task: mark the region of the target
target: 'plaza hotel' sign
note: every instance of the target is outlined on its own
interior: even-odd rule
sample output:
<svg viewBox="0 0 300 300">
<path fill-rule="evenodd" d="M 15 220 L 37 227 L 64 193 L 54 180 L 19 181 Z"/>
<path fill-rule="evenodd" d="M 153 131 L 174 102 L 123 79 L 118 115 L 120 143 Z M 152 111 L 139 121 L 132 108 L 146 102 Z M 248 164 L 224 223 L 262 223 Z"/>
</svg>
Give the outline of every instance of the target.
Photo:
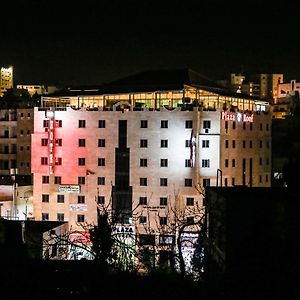
<svg viewBox="0 0 300 300">
<path fill-rule="evenodd" d="M 253 123 L 254 115 L 253 113 L 249 114 L 249 113 L 235 112 L 237 113 L 233 112 L 222 111 L 221 114 L 221 119 L 223 120 L 230 121 L 247 122 Z"/>
</svg>

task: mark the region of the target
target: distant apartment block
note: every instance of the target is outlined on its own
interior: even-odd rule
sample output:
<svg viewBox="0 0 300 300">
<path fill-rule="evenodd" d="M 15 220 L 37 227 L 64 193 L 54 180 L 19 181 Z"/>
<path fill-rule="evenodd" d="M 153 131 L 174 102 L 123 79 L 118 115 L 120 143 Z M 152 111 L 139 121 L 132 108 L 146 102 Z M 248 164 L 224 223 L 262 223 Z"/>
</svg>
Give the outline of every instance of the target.
<svg viewBox="0 0 300 300">
<path fill-rule="evenodd" d="M 7 91 L 8 89 L 13 88 L 13 66 L 8 66 L 10 67 L 1 67 L 0 72 L 0 96 L 3 96 L 3 93 Z"/>
</svg>

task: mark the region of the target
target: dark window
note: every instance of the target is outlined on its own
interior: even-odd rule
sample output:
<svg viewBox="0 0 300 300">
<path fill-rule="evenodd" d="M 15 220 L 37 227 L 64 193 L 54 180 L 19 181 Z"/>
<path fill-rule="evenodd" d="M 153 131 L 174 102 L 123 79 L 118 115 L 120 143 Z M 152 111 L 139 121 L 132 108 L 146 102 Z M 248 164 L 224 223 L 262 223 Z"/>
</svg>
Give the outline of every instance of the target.
<svg viewBox="0 0 300 300">
<path fill-rule="evenodd" d="M 62 139 L 55 139 L 55 145 L 58 146 L 62 146 Z"/>
<path fill-rule="evenodd" d="M 236 122 L 234 120 L 232 123 L 232 128 L 233 130 L 236 129 Z"/>
<path fill-rule="evenodd" d="M 232 167 L 235 167 L 235 159 L 232 159 Z"/>
<path fill-rule="evenodd" d="M 250 140 L 249 143 L 249 148 L 252 148 L 252 140 Z"/>
<path fill-rule="evenodd" d="M 261 132 L 263 129 L 263 125 L 264 124 L 260 123 L 260 128 Z"/>
<path fill-rule="evenodd" d="M 45 128 L 49 127 L 49 120 L 43 120 L 43 127 Z"/>
<path fill-rule="evenodd" d="M 85 147 L 86 145 L 86 140 L 84 139 L 79 139 L 78 142 L 78 146 L 81 147 Z"/>
<path fill-rule="evenodd" d="M 186 120 L 185 123 L 185 128 L 193 128 L 193 121 L 191 120 Z"/>
<path fill-rule="evenodd" d="M 54 179 L 54 184 L 61 184 L 61 176 L 55 176 Z"/>
<path fill-rule="evenodd" d="M 41 157 L 41 165 L 48 165 L 48 157 Z"/>
<path fill-rule="evenodd" d="M 147 234 L 140 234 L 139 237 L 139 244 L 142 245 L 155 245 L 155 235 Z"/>
<path fill-rule="evenodd" d="M 159 217 L 159 224 L 162 225 L 167 225 L 167 217 Z"/>
<path fill-rule="evenodd" d="M 202 167 L 205 168 L 203 167 L 208 168 L 210 167 L 210 160 L 208 159 L 202 159 Z"/>
<path fill-rule="evenodd" d="M 225 159 L 225 167 L 228 167 L 229 165 L 229 160 L 227 159 Z"/>
<path fill-rule="evenodd" d="M 62 165 L 62 158 L 60 157 L 55 157 L 55 165 Z"/>
<path fill-rule="evenodd" d="M 160 178 L 160 186 L 168 186 L 168 179 L 166 178 Z"/>
<path fill-rule="evenodd" d="M 148 121 L 146 120 L 141 120 L 140 125 L 141 128 L 148 128 Z"/>
<path fill-rule="evenodd" d="M 97 203 L 100 204 L 104 204 L 105 202 L 105 196 L 97 196 Z"/>
<path fill-rule="evenodd" d="M 189 206 L 193 206 L 194 204 L 194 198 L 192 197 L 187 197 L 186 200 L 186 205 Z"/>
<path fill-rule="evenodd" d="M 79 120 L 78 127 L 81 128 L 85 128 L 86 126 L 86 120 Z"/>
<path fill-rule="evenodd" d="M 246 148 L 246 142 L 247 141 L 243 140 L 243 148 Z"/>
<path fill-rule="evenodd" d="M 42 138 L 41 141 L 41 146 L 47 146 L 48 144 L 48 139 Z"/>
<path fill-rule="evenodd" d="M 105 139 L 98 139 L 98 147 L 105 147 Z"/>
<path fill-rule="evenodd" d="M 204 178 L 203 181 L 203 187 L 207 187 L 210 186 L 210 179 L 208 178 Z"/>
<path fill-rule="evenodd" d="M 209 148 L 209 140 L 202 140 L 202 148 Z"/>
<path fill-rule="evenodd" d="M 78 176 L 78 184 L 85 184 L 85 177 L 80 176 L 79 178 Z"/>
<path fill-rule="evenodd" d="M 253 125 L 254 124 L 250 123 L 250 130 L 253 130 Z"/>
<path fill-rule="evenodd" d="M 78 158 L 78 165 L 80 166 L 84 166 L 85 164 L 85 158 Z"/>
<path fill-rule="evenodd" d="M 98 177 L 97 181 L 98 179 L 98 185 L 105 185 L 105 177 Z"/>
<path fill-rule="evenodd" d="M 167 204 L 167 197 L 160 197 L 160 205 L 162 206 L 166 206 Z"/>
<path fill-rule="evenodd" d="M 98 123 L 98 128 L 105 128 L 106 127 L 106 123 L 105 120 L 99 120 Z"/>
<path fill-rule="evenodd" d="M 42 213 L 42 220 L 44 221 L 48 221 L 49 219 L 49 213 Z"/>
<path fill-rule="evenodd" d="M 60 203 L 64 203 L 64 195 L 60 194 L 58 194 L 57 197 L 57 202 Z"/>
<path fill-rule="evenodd" d="M 206 129 L 210 129 L 211 127 L 211 121 L 209 120 L 203 120 L 203 128 Z"/>
<path fill-rule="evenodd" d="M 185 147 L 187 148 L 191 146 L 191 141 L 189 140 L 185 140 Z"/>
<path fill-rule="evenodd" d="M 42 194 L 42 202 L 49 202 L 49 194 Z"/>
<path fill-rule="evenodd" d="M 266 131 L 269 131 L 269 124 L 266 124 Z M 267 180 L 266 181 L 267 183 Z"/>
<path fill-rule="evenodd" d="M 168 128 L 168 120 L 161 120 L 161 128 Z"/>
<path fill-rule="evenodd" d="M 160 162 L 160 167 L 168 167 L 168 159 L 161 159 Z"/>
<path fill-rule="evenodd" d="M 191 167 L 191 160 L 190 159 L 186 159 L 185 162 L 185 167 Z"/>
<path fill-rule="evenodd" d="M 140 147 L 143 148 L 147 148 L 148 144 L 148 140 L 145 139 L 141 139 L 140 142 Z"/>
<path fill-rule="evenodd" d="M 227 140 L 225 140 L 225 148 L 228 148 L 229 146 L 229 141 Z"/>
<path fill-rule="evenodd" d="M 139 197 L 139 204 L 142 205 L 147 205 L 147 197 Z"/>
<path fill-rule="evenodd" d="M 77 217 L 77 222 L 81 223 L 84 222 L 85 222 L 85 215 L 81 214 L 78 214 Z"/>
<path fill-rule="evenodd" d="M 192 185 L 192 179 L 190 178 L 185 178 L 185 186 L 187 187 L 191 187 Z"/>
<path fill-rule="evenodd" d="M 186 220 L 187 224 L 194 224 L 194 217 L 187 217 Z"/>
<path fill-rule="evenodd" d="M 64 221 L 64 213 L 57 213 L 57 221 Z"/>
<path fill-rule="evenodd" d="M 49 176 L 42 176 L 42 183 L 45 184 L 49 184 Z"/>
<path fill-rule="evenodd" d="M 262 148 L 263 146 L 263 141 L 261 139 L 259 142 L 259 147 Z"/>
<path fill-rule="evenodd" d="M 140 167 L 147 167 L 147 159 L 143 158 L 141 159 L 140 160 Z"/>
<path fill-rule="evenodd" d="M 55 127 L 62 127 L 62 120 L 55 120 Z"/>
<path fill-rule="evenodd" d="M 168 146 L 168 140 L 161 140 L 161 148 L 167 148 Z"/>
<path fill-rule="evenodd" d="M 98 158 L 98 166 L 105 166 L 105 158 Z"/>
<path fill-rule="evenodd" d="M 235 178 L 233 176 L 232 181 L 232 186 L 236 185 L 235 184 Z"/>
<path fill-rule="evenodd" d="M 140 178 L 140 186 L 147 186 L 147 178 Z"/>
<path fill-rule="evenodd" d="M 146 224 L 147 222 L 147 217 L 145 216 L 140 216 L 139 219 L 139 223 L 142 224 Z"/>
<path fill-rule="evenodd" d="M 235 140 L 232 140 L 232 148 L 235 148 Z"/>
<path fill-rule="evenodd" d="M 85 202 L 85 196 L 81 195 L 78 195 L 78 204 L 84 204 Z"/>
<path fill-rule="evenodd" d="M 247 129 L 246 128 L 246 124 L 247 123 L 243 122 L 243 130 Z"/>
</svg>

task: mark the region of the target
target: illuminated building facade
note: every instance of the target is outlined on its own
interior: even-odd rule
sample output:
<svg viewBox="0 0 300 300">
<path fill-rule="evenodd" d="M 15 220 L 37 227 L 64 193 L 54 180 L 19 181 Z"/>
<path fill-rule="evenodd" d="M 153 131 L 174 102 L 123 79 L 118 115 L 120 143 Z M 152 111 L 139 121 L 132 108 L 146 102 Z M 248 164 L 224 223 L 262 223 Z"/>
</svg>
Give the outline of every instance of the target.
<svg viewBox="0 0 300 300">
<path fill-rule="evenodd" d="M 130 86 L 125 82 L 120 82 L 94 89 L 69 89 L 61 94 L 51 95 L 42 98 L 43 107 L 34 109 L 34 132 L 32 136 L 32 170 L 34 178 L 33 212 L 36 220 L 51 220 L 68 221 L 71 227 L 80 231 L 82 223 L 97 223 L 97 204 L 107 205 L 114 210 L 123 213 L 116 218 L 116 223 L 133 225 L 140 232 L 157 232 L 159 226 L 172 222 L 168 215 L 170 211 L 203 206 L 201 189 L 206 186 L 231 186 L 238 185 L 264 187 L 270 187 L 271 161 L 271 119 L 268 109 L 268 103 L 249 97 L 233 94 L 203 82 L 199 82 L 177 83 L 172 85 L 164 83 L 165 87 L 149 85 Z M 190 72 L 188 76 L 195 78 L 195 74 Z"/>
<path fill-rule="evenodd" d="M 54 86 L 36 85 L 29 85 L 19 84 L 18 86 L 17 84 L 17 89 L 23 89 L 27 90 L 31 97 L 32 96 L 36 94 L 39 95 L 44 95 L 55 92 L 58 88 Z"/>
<path fill-rule="evenodd" d="M 7 67 L 1 67 L 0 72 L 0 96 L 3 96 L 3 93 L 7 91 L 8 89 L 13 88 L 13 67 L 11 66 Z"/>
</svg>

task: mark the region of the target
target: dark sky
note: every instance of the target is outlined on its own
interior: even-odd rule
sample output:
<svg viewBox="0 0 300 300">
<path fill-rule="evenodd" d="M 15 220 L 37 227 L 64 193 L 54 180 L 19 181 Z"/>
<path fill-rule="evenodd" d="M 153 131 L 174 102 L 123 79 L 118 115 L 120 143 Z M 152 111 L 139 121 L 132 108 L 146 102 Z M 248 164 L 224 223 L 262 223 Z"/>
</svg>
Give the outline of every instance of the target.
<svg viewBox="0 0 300 300">
<path fill-rule="evenodd" d="M 240 72 L 242 67 L 246 74 L 261 73 L 284 73 L 286 79 L 300 79 L 300 42 L 299 18 L 296 11 L 283 12 L 276 4 L 269 6 L 260 2 L 244 2 L 240 5 L 233 3 L 210 1 L 208 5 L 203 1 L 151 1 L 143 0 L 137 1 L 93 1 L 87 0 L 79 2 L 69 1 L 25 0 L 21 1 L 11 1 L 2 8 L 0 21 L 1 29 L 0 66 L 13 64 L 16 83 L 31 84 L 35 83 L 60 85 L 83 84 L 99 84 L 149 69 L 188 67 L 213 79 L 222 79 L 228 77 L 231 72 Z"/>
</svg>

